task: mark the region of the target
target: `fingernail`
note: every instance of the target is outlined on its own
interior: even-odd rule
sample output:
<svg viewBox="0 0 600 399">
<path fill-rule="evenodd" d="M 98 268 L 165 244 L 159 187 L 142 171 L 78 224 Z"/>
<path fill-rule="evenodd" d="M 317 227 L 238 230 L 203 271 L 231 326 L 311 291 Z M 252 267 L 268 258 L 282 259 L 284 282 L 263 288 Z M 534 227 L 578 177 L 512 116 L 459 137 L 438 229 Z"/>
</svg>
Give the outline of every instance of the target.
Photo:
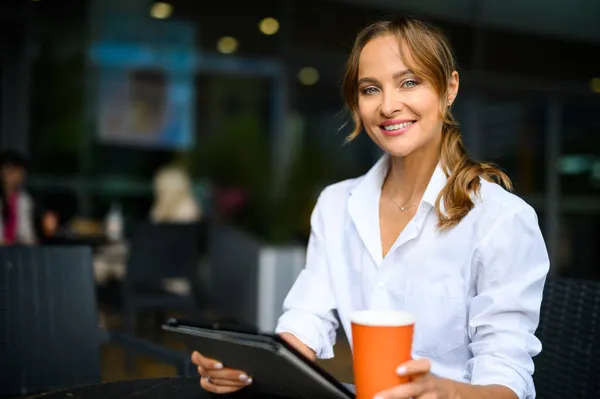
<svg viewBox="0 0 600 399">
<path fill-rule="evenodd" d="M 213 366 L 214 369 L 221 369 L 223 368 L 223 364 L 221 363 L 215 363 Z"/>
<path fill-rule="evenodd" d="M 374 399 L 384 399 L 384 397 L 379 395 L 378 395 L 373 398 Z"/>
<path fill-rule="evenodd" d="M 247 382 L 246 380 L 246 385 L 248 385 L 252 384 L 253 381 L 252 378 L 248 378 Z"/>
<path fill-rule="evenodd" d="M 239 380 L 242 381 L 243 381 L 243 382 L 248 380 L 248 376 L 245 374 L 240 374 L 239 376 Z"/>
<path fill-rule="evenodd" d="M 396 373 L 399 375 L 403 375 L 406 374 L 407 370 L 405 366 L 401 366 L 396 369 Z"/>
</svg>

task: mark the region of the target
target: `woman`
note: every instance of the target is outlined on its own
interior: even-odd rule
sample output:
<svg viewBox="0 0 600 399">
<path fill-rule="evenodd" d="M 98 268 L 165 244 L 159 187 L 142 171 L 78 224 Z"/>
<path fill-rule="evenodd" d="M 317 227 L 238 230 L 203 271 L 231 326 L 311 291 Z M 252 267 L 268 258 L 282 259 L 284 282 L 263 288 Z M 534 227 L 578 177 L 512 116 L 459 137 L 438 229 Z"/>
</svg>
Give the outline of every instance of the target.
<svg viewBox="0 0 600 399">
<path fill-rule="evenodd" d="M 34 231 L 33 212 L 33 202 L 23 187 L 27 173 L 27 163 L 24 157 L 14 152 L 6 152 L 1 156 L 0 165 L 0 178 L 1 182 L 0 193 L 0 245 L 25 244 L 34 244 L 36 240 Z"/>
<path fill-rule="evenodd" d="M 541 352 L 541 344 L 534 335 L 538 320 L 543 288 L 550 263 L 534 209 L 506 190 L 512 186 L 508 177 L 493 166 L 470 159 L 463 147 L 457 123 L 449 111 L 458 94 L 459 78 L 448 42 L 438 30 L 413 18 L 395 21 L 375 23 L 359 34 L 350 57 L 343 85 L 345 101 L 352 112 L 355 128 L 349 138 L 355 138 L 363 128 L 386 154 L 365 176 L 335 184 L 323 190 L 313 213 L 306 266 L 285 300 L 284 311 L 276 331 L 312 359 L 332 357 L 337 323 L 332 311 L 336 309 L 348 337 L 351 333 L 350 313 L 363 309 L 391 309 L 408 311 L 416 317 L 413 357 L 417 359 L 398 366 L 397 373 L 412 376 L 412 382 L 381 393 L 380 398 L 493 398 L 498 399 L 535 398 L 532 357 Z M 217 361 L 205 358 L 195 351 L 192 357 L 203 377 L 200 385 L 211 392 L 231 392 L 238 389 L 250 379 L 240 371 L 225 368 Z"/>
<path fill-rule="evenodd" d="M 151 221 L 164 223 L 191 222 L 198 221 L 201 217 L 201 210 L 193 195 L 192 189 L 192 185 L 188 176 L 183 169 L 175 166 L 168 166 L 159 170 L 155 178 L 154 188 L 155 194 L 155 202 L 151 211 Z"/>
<path fill-rule="evenodd" d="M 200 207 L 193 194 L 192 182 L 184 169 L 175 165 L 169 165 L 160 169 L 156 174 L 154 184 L 155 201 L 151 211 L 150 218 L 154 223 L 191 223 L 199 221 L 203 215 Z M 183 278 L 171 278 L 163 280 L 163 287 L 168 291 L 177 295 L 188 295 L 192 288 L 188 280 Z"/>
</svg>

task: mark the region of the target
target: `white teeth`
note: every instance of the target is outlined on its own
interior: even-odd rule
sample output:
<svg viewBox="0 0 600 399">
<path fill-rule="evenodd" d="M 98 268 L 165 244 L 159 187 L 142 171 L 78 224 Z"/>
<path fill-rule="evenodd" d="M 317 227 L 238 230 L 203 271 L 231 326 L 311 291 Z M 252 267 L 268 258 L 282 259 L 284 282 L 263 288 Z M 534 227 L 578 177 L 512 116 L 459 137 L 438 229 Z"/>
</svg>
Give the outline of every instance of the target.
<svg viewBox="0 0 600 399">
<path fill-rule="evenodd" d="M 382 127 L 387 131 L 389 131 L 398 130 L 404 128 L 412 124 L 414 122 L 410 121 L 412 122 L 405 122 L 398 124 L 390 125 L 386 125 Z"/>
</svg>

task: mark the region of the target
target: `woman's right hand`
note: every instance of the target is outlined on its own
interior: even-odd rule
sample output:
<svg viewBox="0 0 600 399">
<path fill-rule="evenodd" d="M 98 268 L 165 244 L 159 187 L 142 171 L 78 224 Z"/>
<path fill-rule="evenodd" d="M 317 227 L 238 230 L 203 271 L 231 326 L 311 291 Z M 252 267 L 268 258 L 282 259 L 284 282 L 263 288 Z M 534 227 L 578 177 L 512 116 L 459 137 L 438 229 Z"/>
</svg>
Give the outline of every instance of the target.
<svg viewBox="0 0 600 399">
<path fill-rule="evenodd" d="M 194 351 L 191 358 L 192 362 L 198 367 L 198 372 L 201 376 L 200 383 L 201 387 L 207 391 L 219 394 L 223 394 L 232 393 L 238 391 L 252 383 L 252 378 L 242 371 L 224 367 L 222 363 L 216 360 L 205 357 L 196 351 Z"/>
</svg>

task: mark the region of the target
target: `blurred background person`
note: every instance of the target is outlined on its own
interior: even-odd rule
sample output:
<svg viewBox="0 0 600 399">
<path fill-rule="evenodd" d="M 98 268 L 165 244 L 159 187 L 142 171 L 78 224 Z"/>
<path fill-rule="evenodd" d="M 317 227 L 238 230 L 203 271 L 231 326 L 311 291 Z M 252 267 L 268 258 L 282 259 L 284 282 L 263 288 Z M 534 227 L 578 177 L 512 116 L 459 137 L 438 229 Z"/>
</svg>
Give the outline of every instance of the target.
<svg viewBox="0 0 600 399">
<path fill-rule="evenodd" d="M 59 230 L 60 224 L 60 219 L 58 214 L 54 211 L 47 211 L 43 213 L 41 221 L 41 227 L 42 233 L 44 237 L 49 238 L 56 236 Z"/>
<path fill-rule="evenodd" d="M 154 203 L 152 208 L 150 217 L 152 221 L 161 223 L 174 222 L 194 222 L 200 220 L 202 214 L 200 206 L 194 197 L 192 189 L 192 185 L 189 177 L 185 170 L 177 166 L 169 165 L 159 170 L 156 175 L 154 183 Z"/>
<path fill-rule="evenodd" d="M 154 202 L 150 214 L 150 219 L 156 223 L 193 223 L 199 221 L 202 216 L 201 207 L 194 196 L 192 186 L 191 180 L 187 172 L 183 168 L 176 165 L 167 165 L 158 170 L 155 176 L 154 183 Z M 182 278 L 170 278 L 163 281 L 163 288 L 173 294 L 186 295 L 190 292 L 191 288 L 189 281 Z"/>
<path fill-rule="evenodd" d="M 1 209 L 0 216 L 0 242 L 2 245 L 23 244 L 34 244 L 36 240 L 34 230 L 34 205 L 31 198 L 24 188 L 24 184 L 27 176 L 27 161 L 23 156 L 15 152 L 8 151 L 2 154 L 0 161 L 0 170 L 1 188 L 0 205 Z"/>
</svg>

